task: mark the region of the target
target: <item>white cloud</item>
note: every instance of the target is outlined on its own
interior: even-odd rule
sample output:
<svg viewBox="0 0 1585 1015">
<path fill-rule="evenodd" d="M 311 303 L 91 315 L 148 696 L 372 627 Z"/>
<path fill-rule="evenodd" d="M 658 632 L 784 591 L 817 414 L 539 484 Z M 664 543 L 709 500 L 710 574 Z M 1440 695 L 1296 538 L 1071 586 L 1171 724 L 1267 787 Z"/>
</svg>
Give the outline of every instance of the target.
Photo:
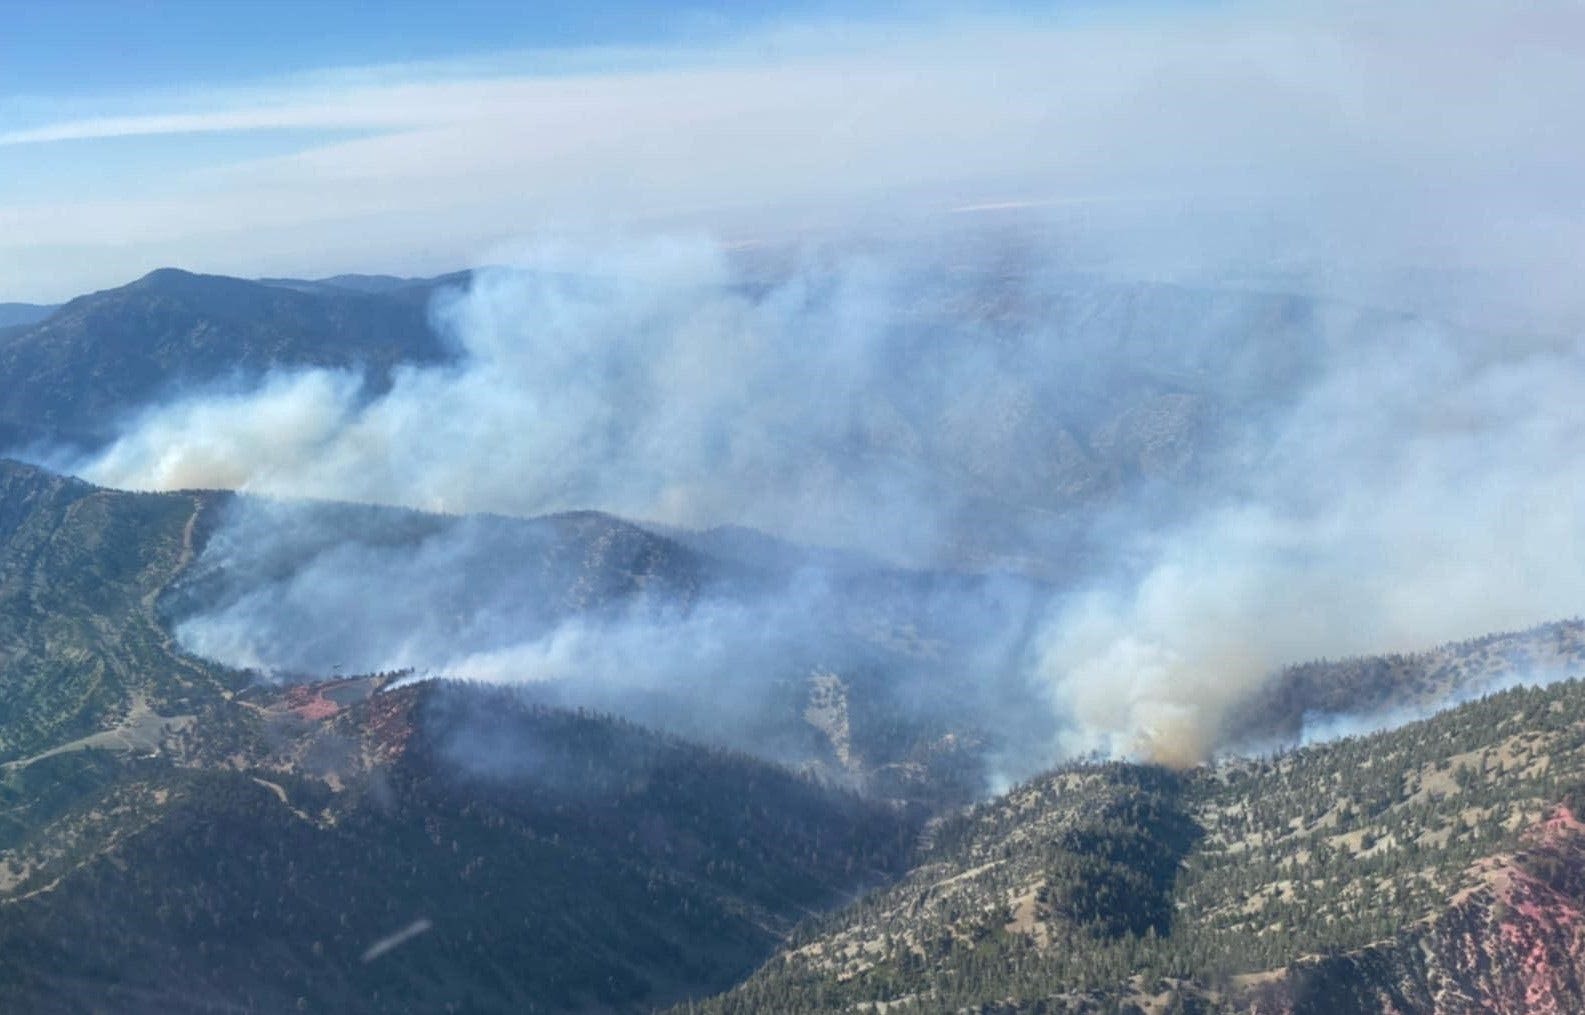
<svg viewBox="0 0 1585 1015">
<path fill-rule="evenodd" d="M 128 112 L 68 117 L 0 132 L 0 155 L 37 172 L 100 159 L 94 192 L 0 203 L 0 272 L 16 297 L 60 297 L 165 263 L 244 274 L 443 266 L 540 227 L 702 225 L 753 233 L 800 225 L 812 215 L 845 222 L 860 210 L 916 215 L 982 205 L 1042 204 L 1063 214 L 1090 201 L 1135 208 L 1120 256 L 1151 253 L 1152 269 L 1199 261 L 1203 222 L 1236 212 L 1240 227 L 1219 229 L 1216 242 L 1250 244 L 1247 256 L 1502 269 L 1560 290 L 1546 264 L 1582 250 L 1585 198 L 1585 142 L 1571 126 L 1585 93 L 1585 69 L 1568 43 L 1585 32 L 1580 7 L 1558 1 L 1515 10 L 1496 4 L 1298 5 L 1142 12 L 1108 21 L 1063 25 L 1049 19 L 945 20 L 895 33 L 830 23 L 705 49 L 608 54 L 616 69 L 600 70 L 577 53 L 535 54 L 455 65 L 331 72 Z M 288 129 L 363 132 L 268 158 L 185 160 L 195 134 Z M 131 137 L 167 141 L 174 171 L 160 178 L 118 176 L 113 146 Z M 1249 223 L 1266 223 L 1269 235 L 1253 238 Z"/>
</svg>

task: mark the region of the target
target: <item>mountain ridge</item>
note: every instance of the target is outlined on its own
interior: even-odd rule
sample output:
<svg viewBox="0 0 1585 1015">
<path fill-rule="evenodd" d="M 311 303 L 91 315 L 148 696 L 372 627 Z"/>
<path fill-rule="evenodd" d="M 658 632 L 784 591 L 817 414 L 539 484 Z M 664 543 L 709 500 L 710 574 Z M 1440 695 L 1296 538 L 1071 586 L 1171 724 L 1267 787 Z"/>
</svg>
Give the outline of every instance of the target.
<svg viewBox="0 0 1585 1015">
<path fill-rule="evenodd" d="M 384 389 L 396 364 L 441 362 L 452 355 L 430 326 L 426 310 L 430 290 L 402 298 L 341 288 L 322 288 L 307 292 L 222 276 L 204 275 L 168 268 L 154 271 L 126 285 L 73 298 L 39 321 L 11 328 L 0 342 L 0 374 L 10 382 L 0 395 L 0 440 L 12 445 L 38 441 L 75 443 L 95 447 L 111 439 L 121 418 L 173 392 L 204 388 L 259 376 L 276 367 L 329 367 L 362 370 L 374 391 Z"/>
</svg>

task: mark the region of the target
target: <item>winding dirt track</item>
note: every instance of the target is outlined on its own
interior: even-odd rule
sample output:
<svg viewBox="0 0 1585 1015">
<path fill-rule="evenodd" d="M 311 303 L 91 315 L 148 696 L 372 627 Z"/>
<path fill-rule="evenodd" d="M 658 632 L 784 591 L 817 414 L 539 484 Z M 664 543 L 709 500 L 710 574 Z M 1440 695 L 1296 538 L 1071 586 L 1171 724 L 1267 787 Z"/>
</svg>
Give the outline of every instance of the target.
<svg viewBox="0 0 1585 1015">
<path fill-rule="evenodd" d="M 32 756 L 8 762 L 0 766 L 0 770 L 10 771 L 22 768 L 47 758 L 66 753 L 94 748 L 130 753 L 153 753 L 158 751 L 165 736 L 189 728 L 196 720 L 196 715 L 161 716 L 153 712 L 144 698 L 136 696 L 125 719 L 116 727 L 73 740 Z"/>
</svg>

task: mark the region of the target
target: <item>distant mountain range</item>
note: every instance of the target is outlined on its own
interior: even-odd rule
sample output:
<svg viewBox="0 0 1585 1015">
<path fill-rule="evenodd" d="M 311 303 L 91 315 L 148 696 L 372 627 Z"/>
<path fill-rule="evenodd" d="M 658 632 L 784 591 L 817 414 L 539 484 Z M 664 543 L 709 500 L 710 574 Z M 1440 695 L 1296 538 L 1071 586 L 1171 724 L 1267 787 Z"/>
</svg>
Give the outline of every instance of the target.
<svg viewBox="0 0 1585 1015">
<path fill-rule="evenodd" d="M 465 285 L 471 272 L 460 271 L 436 277 L 402 277 L 387 275 L 345 274 L 312 280 L 285 278 L 262 278 L 255 280 L 262 284 L 309 292 L 332 290 L 347 290 L 374 295 L 404 290 L 414 294 L 442 285 L 454 284 Z"/>
<path fill-rule="evenodd" d="M 0 330 L 33 324 L 46 318 L 58 308 L 53 305 L 44 305 L 12 302 L 14 303 L 0 303 Z"/>
</svg>

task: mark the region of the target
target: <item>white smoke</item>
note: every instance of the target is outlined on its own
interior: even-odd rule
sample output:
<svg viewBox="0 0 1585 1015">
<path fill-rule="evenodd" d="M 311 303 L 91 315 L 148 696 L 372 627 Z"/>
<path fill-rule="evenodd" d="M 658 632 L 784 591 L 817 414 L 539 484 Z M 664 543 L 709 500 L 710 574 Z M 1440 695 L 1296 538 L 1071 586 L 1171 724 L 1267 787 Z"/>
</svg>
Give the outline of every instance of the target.
<svg viewBox="0 0 1585 1015">
<path fill-rule="evenodd" d="M 975 215 L 1019 217 L 1004 235 L 966 237 L 961 220 L 889 243 L 813 246 L 769 267 L 704 238 L 527 244 L 435 310 L 460 355 L 454 365 L 399 369 L 388 393 L 370 395 L 351 373 L 285 372 L 245 395 L 201 392 L 142 413 L 102 455 L 65 466 L 101 484 L 140 488 L 195 486 L 521 515 L 584 507 L 688 527 L 732 523 L 922 566 L 1021 566 L 1068 582 L 1029 645 L 995 653 L 1003 665 L 1022 661 L 1066 731 L 1040 760 L 1093 750 L 1190 762 L 1215 749 L 1228 713 L 1282 663 L 1416 647 L 1580 612 L 1585 362 L 1578 339 L 1582 134 L 1573 126 L 1585 94 L 1578 4 L 1294 4 L 1258 14 L 1246 7 L 1031 36 L 1018 49 L 1020 85 L 1057 72 L 1070 89 L 1040 86 L 1036 115 L 983 150 L 1035 152 L 1009 169 L 1013 195 L 1052 194 L 1044 212 L 1021 198 Z M 581 627 L 471 648 L 439 661 L 485 676 L 538 667 L 598 670 L 600 645 L 627 643 Z M 908 176 L 905 156 L 866 162 L 868 193 Z M 1078 265 L 1113 278 L 1182 281 L 1208 289 L 1109 284 L 1068 273 Z M 1409 317 L 1312 299 L 1325 293 L 1423 314 Z M 737 134 L 711 137 L 726 167 Z M 911 124 L 943 119 L 920 107 Z"/>
<path fill-rule="evenodd" d="M 1451 693 L 1448 697 L 1431 704 L 1393 706 L 1378 711 L 1340 714 L 1318 714 L 1304 721 L 1297 743 L 1303 746 L 1370 734 L 1391 729 L 1428 718 L 1441 711 L 1520 687 L 1546 687 L 1565 680 L 1578 679 L 1580 675 L 1577 669 L 1565 667 L 1536 669 L 1519 668 L 1497 674 Z"/>
<path fill-rule="evenodd" d="M 963 562 L 962 544 L 990 530 L 1015 532 L 1019 560 L 1070 579 L 1029 649 L 1003 644 L 985 681 L 1026 693 L 1030 679 L 1008 681 L 1004 670 L 1029 658 L 1065 732 L 1050 756 L 1103 752 L 1190 763 L 1223 743 L 1225 716 L 1283 664 L 1319 657 L 1409 649 L 1576 613 L 1585 551 L 1576 534 L 1585 468 L 1584 357 L 1574 341 L 1474 333 L 1425 319 L 1297 301 L 1112 285 L 1051 273 L 957 277 L 899 257 L 815 257 L 766 279 L 705 241 L 662 240 L 600 250 L 538 249 L 525 268 L 485 272 L 436 311 L 462 355 L 452 366 L 402 368 L 388 393 L 369 398 L 349 374 L 308 372 L 272 378 L 253 396 L 201 396 L 152 410 L 123 439 L 77 471 L 109 486 L 199 486 L 526 515 L 585 506 L 687 526 L 741 522 L 796 539 L 856 547 L 925 567 Z M 478 538 L 465 532 L 388 560 L 332 547 L 285 590 L 273 589 L 188 621 L 179 632 L 196 651 L 242 665 L 324 667 L 325 656 L 281 650 L 278 617 L 343 615 L 363 637 L 363 666 L 416 667 L 501 681 L 584 675 L 603 685 L 663 686 L 678 675 L 767 669 L 794 641 L 821 638 L 801 623 L 812 602 L 800 591 L 778 606 L 712 603 L 689 615 L 535 628 L 512 610 L 483 605 L 467 627 L 491 632 L 480 642 L 427 629 L 422 596 L 379 605 L 364 588 L 441 589 L 482 561 Z M 1098 456 L 1121 422 L 1158 409 L 1161 374 L 1215 404 L 1222 423 L 1207 432 L 1168 419 L 1167 447 L 1183 444 L 1200 466 L 1131 481 L 1118 472 L 1061 472 L 1071 487 L 1028 482 L 1081 439 Z M 1064 570 L 1039 525 L 1079 532 L 1087 563 Z M 998 319 L 997 301 L 1024 301 L 1035 312 Z"/>
<path fill-rule="evenodd" d="M 832 467 L 870 432 L 885 429 L 898 408 L 882 396 L 895 362 L 900 307 L 885 269 L 860 258 L 810 264 L 768 291 L 754 292 L 718 244 L 702 239 L 657 238 L 585 248 L 544 245 L 521 254 L 527 269 L 480 271 L 469 289 L 437 307 L 438 324 L 460 347 L 458 365 L 398 369 L 390 392 L 369 400 L 352 375 L 319 370 L 280 374 L 250 395 L 201 395 L 151 410 L 103 454 L 76 466 L 79 473 L 105 485 L 142 488 L 223 487 L 261 493 L 399 504 L 440 511 L 485 511 L 524 515 L 589 507 L 670 524 L 743 523 L 825 543 L 835 535 L 831 502 L 903 505 L 886 528 L 895 550 L 922 535 L 921 497 L 906 469 L 876 462 L 854 469 Z M 956 349 L 945 371 L 967 383 L 977 349 Z"/>
<path fill-rule="evenodd" d="M 1062 712 L 1075 719 L 1069 749 L 1100 749 L 1186 761 L 1201 759 L 1217 744 L 1225 714 L 1281 665 L 1316 658 L 1417 649 L 1487 631 L 1510 629 L 1579 612 L 1585 549 L 1577 528 L 1585 506 L 1585 410 L 1576 394 L 1585 379 L 1585 357 L 1579 343 L 1474 335 L 1413 323 L 1337 347 L 1322 377 L 1250 459 L 1248 470 L 1221 506 L 1193 514 L 1168 532 L 1139 533 L 1145 566 L 1097 588 L 1058 614 L 1045 631 L 1042 663 Z"/>
</svg>

